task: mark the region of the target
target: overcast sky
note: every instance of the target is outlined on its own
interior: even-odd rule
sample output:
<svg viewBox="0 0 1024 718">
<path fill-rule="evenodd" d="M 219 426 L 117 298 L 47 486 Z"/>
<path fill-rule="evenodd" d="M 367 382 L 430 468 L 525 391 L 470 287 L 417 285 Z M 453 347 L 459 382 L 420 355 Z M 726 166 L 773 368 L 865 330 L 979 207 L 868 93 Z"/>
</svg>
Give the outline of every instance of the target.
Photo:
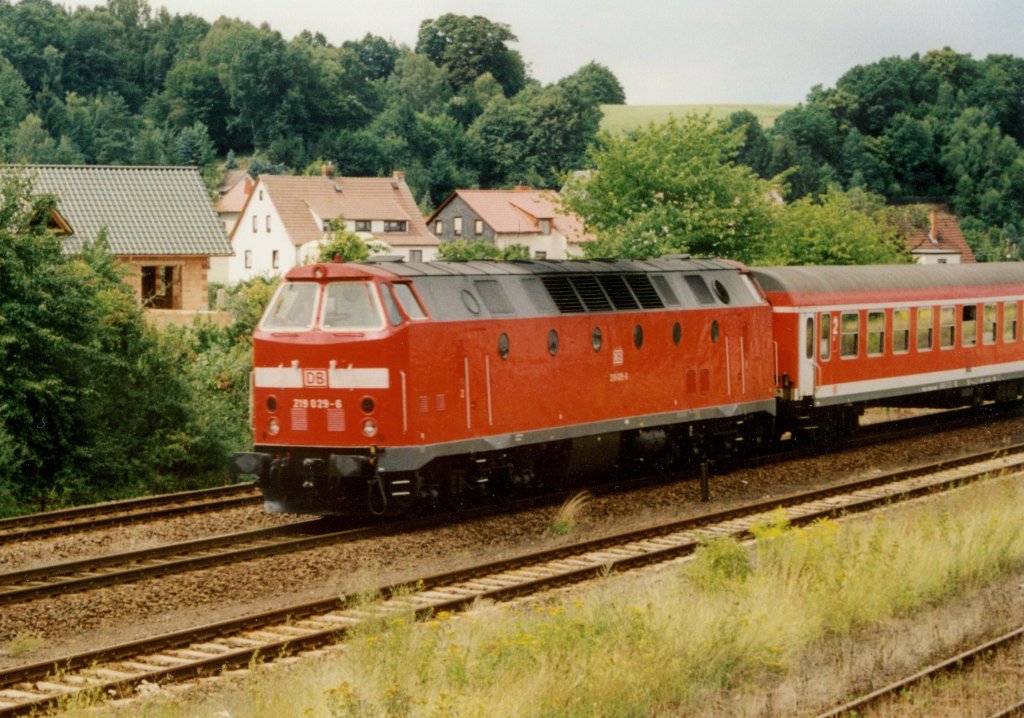
<svg viewBox="0 0 1024 718">
<path fill-rule="evenodd" d="M 149 0 L 154 9 L 164 6 L 173 14 L 193 13 L 212 21 L 223 14 L 258 24 L 265 22 L 289 39 L 305 29 L 322 32 L 333 45 L 362 37 L 369 32 L 414 47 L 420 22 L 447 13 L 478 15 L 507 25 L 520 40 L 512 46 L 523 55 L 531 76 L 545 84 L 556 81 L 592 60 L 608 66 L 624 86 L 628 104 L 791 103 L 801 102 L 813 85 L 831 86 L 848 68 L 892 56 L 905 56 L 947 46 L 980 60 L 993 52 L 1024 56 L 1024 0 L 503 0 L 295 0 Z"/>
</svg>

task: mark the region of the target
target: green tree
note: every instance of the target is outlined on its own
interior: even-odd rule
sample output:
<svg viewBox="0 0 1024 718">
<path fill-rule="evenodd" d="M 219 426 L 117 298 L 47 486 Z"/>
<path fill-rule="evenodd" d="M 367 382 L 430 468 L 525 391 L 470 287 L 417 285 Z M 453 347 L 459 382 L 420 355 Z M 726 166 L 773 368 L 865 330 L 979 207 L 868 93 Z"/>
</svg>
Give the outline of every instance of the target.
<svg viewBox="0 0 1024 718">
<path fill-rule="evenodd" d="M 423 20 L 419 29 L 416 52 L 424 54 L 437 65 L 447 70 L 452 85 L 458 91 L 474 82 L 476 78 L 485 73 L 490 73 L 502 87 L 506 96 L 511 97 L 518 93 L 526 84 L 526 71 L 521 55 L 508 47 L 507 43 L 518 41 L 507 25 L 493 22 L 481 16 L 468 17 L 448 13 L 436 19 Z"/>
<path fill-rule="evenodd" d="M 598 240 L 584 245 L 589 256 L 617 256 L 644 258 L 680 252 L 753 261 L 762 256 L 773 216 L 768 201 L 770 185 L 745 167 L 732 164 L 742 140 L 741 131 L 724 133 L 706 117 L 690 116 L 681 121 L 674 119 L 661 126 L 652 125 L 629 136 L 602 136 L 602 143 L 590 152 L 592 172 L 574 177 L 568 184 L 564 196 L 567 207 L 582 218 L 589 231 L 596 233 Z"/>
<path fill-rule="evenodd" d="M 580 96 L 584 102 L 591 105 L 610 104 L 618 105 L 625 104 L 626 100 L 624 89 L 618 79 L 607 66 L 592 61 L 557 83 L 574 94 Z"/>
<path fill-rule="evenodd" d="M 498 260 L 528 260 L 530 256 L 528 247 L 518 244 L 514 244 L 504 248 L 500 248 L 493 244 L 482 240 L 468 242 L 464 240 L 450 242 L 444 242 L 439 246 L 438 260 L 455 261 Z"/>
<path fill-rule="evenodd" d="M 364 261 L 369 258 L 374 251 L 380 250 L 384 247 L 378 243 L 365 241 L 357 234 L 345 229 L 343 217 L 338 217 L 331 220 L 327 240 L 321 245 L 318 260 L 322 262 L 330 262 L 336 257 L 343 261 L 352 262 Z"/>
<path fill-rule="evenodd" d="M 791 265 L 849 264 L 880 264 L 910 262 L 909 251 L 897 225 L 886 211 L 883 198 L 858 190 L 844 192 L 834 186 L 818 199 L 802 198 L 777 209 L 766 250 L 760 259 L 761 263 Z"/>
</svg>

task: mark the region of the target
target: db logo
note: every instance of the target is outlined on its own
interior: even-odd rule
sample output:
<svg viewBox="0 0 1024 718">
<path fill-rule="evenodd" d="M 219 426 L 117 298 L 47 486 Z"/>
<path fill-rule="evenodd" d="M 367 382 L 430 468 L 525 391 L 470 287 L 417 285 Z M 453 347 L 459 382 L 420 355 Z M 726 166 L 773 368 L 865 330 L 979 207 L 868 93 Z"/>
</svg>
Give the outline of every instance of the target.
<svg viewBox="0 0 1024 718">
<path fill-rule="evenodd" d="M 328 374 L 326 370 L 320 369 L 307 369 L 303 371 L 303 387 L 325 388 L 328 384 Z"/>
</svg>

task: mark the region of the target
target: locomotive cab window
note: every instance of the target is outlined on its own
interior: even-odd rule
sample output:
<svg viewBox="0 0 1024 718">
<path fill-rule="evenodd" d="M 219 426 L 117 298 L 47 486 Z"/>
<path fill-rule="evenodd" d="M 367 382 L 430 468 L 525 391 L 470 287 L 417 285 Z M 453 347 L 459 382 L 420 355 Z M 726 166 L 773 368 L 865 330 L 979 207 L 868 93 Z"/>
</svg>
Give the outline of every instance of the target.
<svg viewBox="0 0 1024 718">
<path fill-rule="evenodd" d="M 909 351 L 910 321 L 910 313 L 909 309 L 897 309 L 893 311 L 892 348 L 894 354 L 901 354 Z"/>
<path fill-rule="evenodd" d="M 939 333 L 940 341 L 940 348 L 945 349 L 953 347 L 955 343 L 956 311 L 955 307 L 951 306 L 945 306 L 940 308 L 940 313 L 939 317 L 940 321 Z"/>
<path fill-rule="evenodd" d="M 312 328 L 315 320 L 315 312 L 319 288 L 317 284 L 312 282 L 286 282 L 279 288 L 265 314 L 261 324 L 263 330 L 295 330 Z"/>
<path fill-rule="evenodd" d="M 1008 343 L 1016 341 L 1017 337 L 1017 302 L 1006 302 L 1003 308 L 1003 341 Z"/>
<path fill-rule="evenodd" d="M 413 321 L 427 319 L 426 314 L 412 290 L 411 285 L 404 283 L 397 283 L 392 285 L 395 294 L 399 304 L 409 319 Z"/>
<path fill-rule="evenodd" d="M 859 332 L 860 328 L 859 321 L 860 318 L 858 312 L 842 313 L 841 318 L 840 354 L 842 358 L 852 358 L 857 356 L 859 351 Z"/>
<path fill-rule="evenodd" d="M 884 312 L 878 311 L 870 311 L 867 316 L 867 352 L 868 356 L 879 356 L 884 353 L 885 339 L 885 316 Z"/>
<path fill-rule="evenodd" d="M 916 343 L 918 351 L 930 351 L 933 347 L 934 321 L 934 310 L 930 307 L 919 307 L 916 312 L 916 327 L 917 341 Z"/>
<path fill-rule="evenodd" d="M 974 346 L 977 342 L 977 306 L 973 305 L 964 305 L 962 308 L 962 338 L 963 346 Z"/>
<path fill-rule="evenodd" d="M 378 330 L 384 328 L 384 319 L 377 294 L 370 282 L 360 281 L 348 281 L 329 284 L 326 289 L 322 322 L 322 329 L 332 331 L 357 331 Z"/>
</svg>

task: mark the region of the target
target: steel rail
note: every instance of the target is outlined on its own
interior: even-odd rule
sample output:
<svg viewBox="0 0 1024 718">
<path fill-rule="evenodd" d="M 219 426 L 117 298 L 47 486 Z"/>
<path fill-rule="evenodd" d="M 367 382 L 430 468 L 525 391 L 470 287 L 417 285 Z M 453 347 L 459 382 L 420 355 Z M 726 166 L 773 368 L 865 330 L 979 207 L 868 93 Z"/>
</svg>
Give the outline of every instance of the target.
<svg viewBox="0 0 1024 718">
<path fill-rule="evenodd" d="M 908 476 L 886 483 L 877 476 L 780 500 L 766 501 L 694 519 L 681 520 L 537 552 L 380 588 L 381 603 L 360 607 L 352 597 L 340 601 L 337 596 L 17 668 L 0 673 L 0 716 L 20 714 L 58 704 L 66 694 L 84 689 L 112 695 L 125 694 L 141 682 L 208 674 L 224 667 L 246 665 L 257 657 L 270 659 L 282 651 L 296 652 L 337 641 L 351 627 L 370 617 L 385 617 L 398 611 L 421 618 L 439 611 L 460 610 L 483 598 L 502 600 L 604 575 L 611 570 L 623 570 L 687 556 L 707 540 L 720 536 L 749 537 L 753 528 L 781 505 L 786 507 L 790 524 L 801 525 L 824 518 L 867 510 L 925 494 L 955 488 L 983 476 L 1024 469 L 1024 454 L 1001 456 L 924 475 Z M 78 686 L 64 681 L 71 674 L 77 675 Z"/>
<path fill-rule="evenodd" d="M 944 673 L 958 671 L 973 663 L 987 652 L 1003 648 L 1017 641 L 1024 639 L 1024 626 L 962 652 L 955 656 L 928 667 L 912 675 L 878 689 L 864 696 L 836 707 L 824 713 L 819 714 L 816 718 L 837 718 L 848 715 L 860 715 L 862 710 L 877 704 L 884 699 L 896 697 L 901 691 Z M 1012 715 L 1024 705 L 1023 702 L 995 715 Z"/>
</svg>

